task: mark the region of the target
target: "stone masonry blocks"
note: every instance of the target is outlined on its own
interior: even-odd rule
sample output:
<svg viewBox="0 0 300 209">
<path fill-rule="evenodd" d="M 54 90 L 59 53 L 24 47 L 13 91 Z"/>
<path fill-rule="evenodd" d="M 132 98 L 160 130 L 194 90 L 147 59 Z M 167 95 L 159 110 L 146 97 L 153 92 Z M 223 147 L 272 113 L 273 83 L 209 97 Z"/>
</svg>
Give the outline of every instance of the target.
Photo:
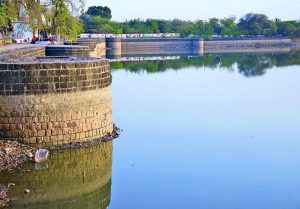
<svg viewBox="0 0 300 209">
<path fill-rule="evenodd" d="M 65 60 L 61 59 L 55 60 L 48 59 L 42 60 L 32 60 L 23 58 L 18 61 L 22 63 L 10 63 L 8 62 L 0 64 L 0 138 L 8 140 L 17 140 L 21 142 L 33 145 L 52 146 L 98 139 L 112 132 L 113 130 L 111 89 L 110 85 L 111 81 L 111 77 L 108 61 L 94 58 L 70 59 Z M 24 60 L 26 60 L 30 63 L 24 64 Z"/>
</svg>

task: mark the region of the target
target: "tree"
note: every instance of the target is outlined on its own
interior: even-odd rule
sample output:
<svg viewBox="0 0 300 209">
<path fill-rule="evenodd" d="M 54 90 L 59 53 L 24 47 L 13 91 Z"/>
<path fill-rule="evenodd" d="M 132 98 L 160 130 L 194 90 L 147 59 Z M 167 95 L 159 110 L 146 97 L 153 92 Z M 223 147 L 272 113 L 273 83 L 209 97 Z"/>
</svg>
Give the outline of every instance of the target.
<svg viewBox="0 0 300 209">
<path fill-rule="evenodd" d="M 212 34 L 213 36 L 213 29 L 211 25 L 206 21 L 200 20 L 199 20 L 195 22 L 194 27 L 194 34 L 196 34 L 204 38 L 209 38 Z"/>
<path fill-rule="evenodd" d="M 44 29 L 48 29 L 49 32 L 53 34 L 59 34 L 66 35 L 73 39 L 78 34 L 83 31 L 83 27 L 82 22 L 78 20 L 79 19 L 75 16 L 83 11 L 84 4 L 84 0 L 51 0 L 48 5 L 42 4 L 42 20 L 41 20 Z"/>
<path fill-rule="evenodd" d="M 84 23 L 86 31 L 88 32 L 107 33 L 118 34 L 122 34 L 123 32 L 123 30 L 120 24 L 117 23 L 105 18 L 101 18 L 100 16 L 94 16 L 90 17 L 85 15 L 81 17 L 81 18 Z"/>
<path fill-rule="evenodd" d="M 297 22 L 293 21 L 278 21 L 276 22 L 278 29 L 278 34 L 282 35 L 283 36 L 291 36 L 289 37 L 297 36 Z"/>
<path fill-rule="evenodd" d="M 130 20 L 128 23 L 129 27 L 132 29 L 133 33 L 144 33 L 146 30 L 146 28 L 142 21 L 139 19 L 132 19 L 134 20 Z"/>
<path fill-rule="evenodd" d="M 194 23 L 190 21 L 185 21 L 177 19 L 173 19 L 175 20 L 171 21 L 172 27 L 172 32 L 179 33 L 183 37 L 185 37 L 192 34 L 194 30 Z"/>
<path fill-rule="evenodd" d="M 11 20 L 15 19 L 18 15 L 18 8 L 14 5 L 16 5 L 16 2 L 14 1 L 4 0 L 0 0 L 0 23 L 1 29 L 2 31 L 6 31 L 10 29 L 11 25 Z"/>
<path fill-rule="evenodd" d="M 87 15 L 94 16 L 100 16 L 102 18 L 110 19 L 112 18 L 111 9 L 109 7 L 105 6 L 106 7 L 98 6 L 91 6 L 93 7 L 89 7 L 86 13 Z"/>
<path fill-rule="evenodd" d="M 10 20 L 14 20 L 18 17 L 18 13 L 21 6 L 25 8 L 25 14 L 28 18 L 30 27 L 33 31 L 45 32 L 43 33 L 47 36 L 49 33 L 54 34 L 58 34 L 69 37 L 74 38 L 82 31 L 83 25 L 76 16 L 83 11 L 84 4 L 84 0 L 25 0 L 5 0 L 6 8 L 5 6 L 6 13 L 10 14 Z"/>
<path fill-rule="evenodd" d="M 157 20 L 153 19 L 147 19 L 146 22 L 146 28 L 148 29 L 146 29 L 148 33 L 157 33 L 161 32 L 159 30 L 159 25 Z"/>
<path fill-rule="evenodd" d="M 116 33 L 114 34 L 125 33 L 131 34 L 138 33 L 179 33 L 183 37 L 194 35 L 209 39 L 210 39 L 213 34 L 232 37 L 236 37 L 242 35 L 260 35 L 271 36 L 276 35 L 280 32 L 285 35 L 290 33 L 294 36 L 300 36 L 300 23 L 296 21 L 281 22 L 279 19 L 269 20 L 267 16 L 262 14 L 255 14 L 251 13 L 247 14 L 236 23 L 236 17 L 233 16 L 221 19 L 215 18 L 211 18 L 207 21 L 203 20 L 198 20 L 194 22 L 176 19 L 172 20 L 149 19 L 145 20 L 139 19 L 126 20 L 125 22 L 116 22 L 110 21 L 110 18 L 103 18 L 103 9 L 106 7 L 98 7 L 94 6 L 89 8 L 87 12 L 81 16 L 87 32 Z"/>
<path fill-rule="evenodd" d="M 210 18 L 209 21 L 209 23 L 212 28 L 214 34 L 219 34 L 220 36 L 222 29 L 221 24 L 219 20 L 220 19 L 214 18 Z"/>
<path fill-rule="evenodd" d="M 171 31 L 171 25 L 170 21 L 162 20 L 158 20 L 158 25 L 160 33 L 170 33 Z"/>
<path fill-rule="evenodd" d="M 276 25 L 271 23 L 273 22 L 269 20 L 267 16 L 263 14 L 259 14 L 249 13 L 239 20 L 238 27 L 242 34 L 249 35 L 269 35 L 267 36 L 274 35 L 276 32 Z"/>
<path fill-rule="evenodd" d="M 234 17 L 228 17 L 230 18 L 225 18 L 220 20 L 222 29 L 221 30 L 221 35 L 236 36 L 238 36 L 240 34 L 237 27 L 235 23 L 236 18 Z"/>
</svg>

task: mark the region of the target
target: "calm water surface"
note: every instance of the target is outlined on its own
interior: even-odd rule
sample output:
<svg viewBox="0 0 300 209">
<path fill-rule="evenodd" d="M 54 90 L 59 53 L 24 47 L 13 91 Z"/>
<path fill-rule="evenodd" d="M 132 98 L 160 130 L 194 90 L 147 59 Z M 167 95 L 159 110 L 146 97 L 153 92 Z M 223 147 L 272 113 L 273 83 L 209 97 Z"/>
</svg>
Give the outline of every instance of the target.
<svg viewBox="0 0 300 209">
<path fill-rule="evenodd" d="M 201 57 L 178 57 L 174 60 L 113 63 L 112 68 L 113 81 L 112 85 L 114 122 L 124 130 L 121 137 L 112 143 L 81 151 L 67 151 L 54 155 L 46 167 L 36 171 L 33 165 L 26 165 L 23 170 L 31 170 L 25 175 L 19 172 L 4 174 L 0 178 L 18 180 L 17 186 L 21 184 L 19 191 L 15 188 L 13 192 L 16 196 L 34 176 L 45 180 L 48 190 L 38 190 L 42 185 L 33 185 L 33 192 L 41 191 L 45 196 L 38 197 L 40 201 L 28 208 L 73 208 L 146 209 L 154 208 L 169 209 L 198 208 L 213 209 L 300 209 L 300 53 L 294 52 L 281 54 L 241 54 L 205 55 Z M 16 208 L 24 208 L 26 201 L 21 198 Z M 62 200 L 56 201 L 58 195 Z"/>
<path fill-rule="evenodd" d="M 125 130 L 120 139 L 114 142 L 112 188 L 110 209 L 130 208 L 135 209 L 161 208 L 166 209 L 200 208 L 211 209 L 300 209 L 300 55 L 296 54 L 242 55 L 208 55 L 201 58 L 184 58 L 178 61 L 131 63 L 124 63 L 120 70 L 113 72 L 113 104 L 115 122 Z"/>
</svg>

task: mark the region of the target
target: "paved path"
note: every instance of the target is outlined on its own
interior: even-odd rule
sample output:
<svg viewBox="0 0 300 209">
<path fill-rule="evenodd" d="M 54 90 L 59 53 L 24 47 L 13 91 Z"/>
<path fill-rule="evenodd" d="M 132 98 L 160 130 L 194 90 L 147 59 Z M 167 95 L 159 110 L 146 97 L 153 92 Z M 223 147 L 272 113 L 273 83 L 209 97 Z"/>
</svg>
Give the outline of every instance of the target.
<svg viewBox="0 0 300 209">
<path fill-rule="evenodd" d="M 16 50 L 27 48 L 31 48 L 40 47 L 40 45 L 28 44 L 13 44 L 9 45 L 6 45 L 0 46 L 0 53 L 2 52 L 6 52 Z"/>
</svg>

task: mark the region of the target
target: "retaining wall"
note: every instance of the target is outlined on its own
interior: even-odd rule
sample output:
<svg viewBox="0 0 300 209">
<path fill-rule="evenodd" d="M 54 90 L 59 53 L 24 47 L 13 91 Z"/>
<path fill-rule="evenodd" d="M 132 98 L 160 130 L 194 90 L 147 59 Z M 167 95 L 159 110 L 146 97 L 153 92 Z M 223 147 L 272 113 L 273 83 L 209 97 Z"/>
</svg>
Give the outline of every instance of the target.
<svg viewBox="0 0 300 209">
<path fill-rule="evenodd" d="M 145 39 L 135 38 L 133 39 L 122 39 L 122 45 L 121 43 L 122 50 L 122 54 L 141 54 L 152 53 L 150 54 L 157 53 L 190 53 L 194 54 L 194 53 L 198 54 L 203 52 L 203 40 L 198 38 L 153 38 Z"/>
<path fill-rule="evenodd" d="M 35 145 L 50 146 L 98 139 L 112 132 L 113 131 L 111 90 L 110 86 L 111 82 L 111 77 L 109 64 L 107 60 L 103 60 L 90 58 L 58 59 L 53 60 L 49 58 L 40 60 L 35 58 L 28 59 L 24 59 L 19 58 L 19 63 L 0 63 L 0 138 L 8 140 L 17 140 L 29 144 Z"/>
<path fill-rule="evenodd" d="M 290 39 L 272 39 L 266 40 L 268 39 L 263 39 L 261 40 L 226 40 L 206 41 L 204 43 L 204 51 L 208 53 L 212 52 L 225 51 L 231 52 L 232 51 L 252 49 L 269 48 L 287 48 L 292 46 L 292 40 Z"/>
<path fill-rule="evenodd" d="M 102 39 L 79 39 L 75 42 L 66 42 L 63 44 L 68 45 L 73 45 L 84 46 L 88 46 L 90 50 L 90 56 L 93 57 L 102 57 L 106 55 L 106 42 L 104 38 L 100 38 Z"/>
<path fill-rule="evenodd" d="M 76 58 L 34 58 L 30 59 L 14 58 L 7 58 L 12 62 L 8 63 L 5 63 L 5 59 L 0 65 L 0 95 L 16 95 L 31 94 L 65 92 L 72 92 L 97 89 L 109 86 L 111 82 L 110 68 L 108 60 L 100 59 L 85 58 L 81 60 Z"/>
</svg>

